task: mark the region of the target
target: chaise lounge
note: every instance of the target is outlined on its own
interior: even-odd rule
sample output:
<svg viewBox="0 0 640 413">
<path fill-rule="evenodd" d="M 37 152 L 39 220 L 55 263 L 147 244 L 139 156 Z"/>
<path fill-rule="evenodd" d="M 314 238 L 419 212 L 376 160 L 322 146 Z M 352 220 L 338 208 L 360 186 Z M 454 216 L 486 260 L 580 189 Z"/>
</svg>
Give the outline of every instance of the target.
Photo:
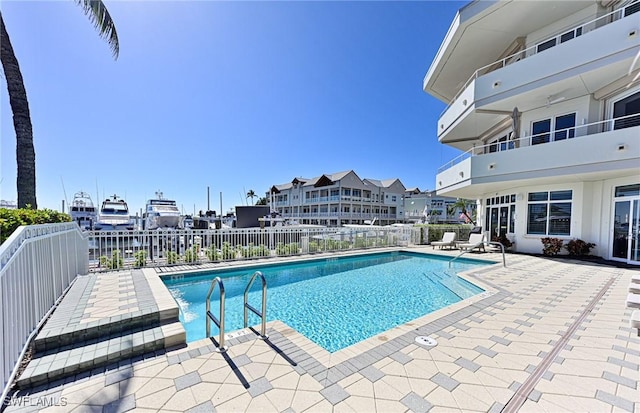
<svg viewBox="0 0 640 413">
<path fill-rule="evenodd" d="M 472 251 L 476 249 L 484 251 L 484 234 L 473 233 L 469 235 L 469 240 L 457 244 L 457 246 L 460 250 L 467 251 Z"/>
<path fill-rule="evenodd" d="M 455 232 L 444 232 L 443 236 L 441 241 L 436 241 L 430 242 L 434 250 L 436 245 L 437 246 L 441 247 L 439 248 L 441 249 L 446 246 L 450 248 L 450 249 L 454 247 L 455 246 L 456 234 Z"/>
</svg>

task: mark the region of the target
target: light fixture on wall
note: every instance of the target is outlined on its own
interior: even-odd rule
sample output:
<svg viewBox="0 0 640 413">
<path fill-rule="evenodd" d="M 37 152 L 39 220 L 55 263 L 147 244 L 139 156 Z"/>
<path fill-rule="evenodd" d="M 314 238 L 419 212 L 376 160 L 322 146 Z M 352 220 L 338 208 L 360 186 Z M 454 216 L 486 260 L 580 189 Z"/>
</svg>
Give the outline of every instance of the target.
<svg viewBox="0 0 640 413">
<path fill-rule="evenodd" d="M 496 165 L 495 163 L 491 163 L 488 165 L 488 169 L 490 170 L 495 169 Z"/>
<path fill-rule="evenodd" d="M 553 104 L 558 103 L 565 100 L 567 98 L 564 96 L 557 96 L 549 95 L 547 98 L 547 104 L 546 106 L 548 107 Z"/>
</svg>

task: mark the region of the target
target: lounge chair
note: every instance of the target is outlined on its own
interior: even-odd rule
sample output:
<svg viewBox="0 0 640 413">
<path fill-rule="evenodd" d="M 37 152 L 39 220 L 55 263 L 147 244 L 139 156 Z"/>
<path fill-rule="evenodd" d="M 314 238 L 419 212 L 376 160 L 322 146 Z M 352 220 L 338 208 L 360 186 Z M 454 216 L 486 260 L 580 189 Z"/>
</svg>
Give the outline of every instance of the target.
<svg viewBox="0 0 640 413">
<path fill-rule="evenodd" d="M 640 294 L 640 284 L 632 283 L 628 285 L 628 292 L 635 294 Z"/>
<path fill-rule="evenodd" d="M 447 246 L 452 249 L 455 245 L 456 233 L 454 232 L 444 232 L 443 236 L 441 241 L 437 241 L 431 242 L 431 244 L 434 250 L 435 246 L 439 246 L 441 250 L 443 246 L 444 247 Z"/>
<path fill-rule="evenodd" d="M 639 337 L 640 335 L 640 310 L 634 310 L 630 319 L 630 326 L 639 330 L 638 333 Z"/>
<path fill-rule="evenodd" d="M 633 283 L 640 284 L 640 274 L 634 274 L 632 277 L 631 282 Z"/>
<path fill-rule="evenodd" d="M 629 293 L 627 297 L 626 306 L 629 308 L 635 308 L 640 309 L 640 294 L 637 294 Z"/>
<path fill-rule="evenodd" d="M 457 246 L 460 249 L 464 251 L 471 251 L 477 248 L 484 251 L 484 234 L 474 234 L 469 234 L 469 240 L 464 242 L 458 243 Z"/>
</svg>

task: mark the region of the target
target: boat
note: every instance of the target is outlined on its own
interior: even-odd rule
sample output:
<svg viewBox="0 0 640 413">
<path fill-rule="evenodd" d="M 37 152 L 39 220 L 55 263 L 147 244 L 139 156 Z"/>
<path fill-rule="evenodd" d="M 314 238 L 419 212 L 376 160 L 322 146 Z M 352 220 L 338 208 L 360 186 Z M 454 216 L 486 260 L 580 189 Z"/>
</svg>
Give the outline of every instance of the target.
<svg viewBox="0 0 640 413">
<path fill-rule="evenodd" d="M 113 196 L 104 200 L 101 206 L 96 223 L 94 225 L 94 230 L 99 231 L 126 230 L 134 230 L 134 223 L 129 214 L 129 209 L 127 203 L 116 195 L 114 194 Z"/>
<path fill-rule="evenodd" d="M 181 223 L 180 228 L 185 229 L 193 229 L 194 225 L 194 221 L 192 216 L 190 215 L 185 215 L 181 217 Z"/>
<path fill-rule="evenodd" d="M 180 225 L 180 212 L 175 201 L 173 200 L 165 199 L 162 192 L 158 191 L 155 193 L 156 197 L 147 201 L 145 211 L 143 214 L 143 229 L 151 230 L 164 228 L 177 229 Z"/>
<path fill-rule="evenodd" d="M 96 221 L 98 216 L 96 207 L 95 207 L 89 194 L 85 192 L 81 191 L 74 194 L 74 197 L 69 208 L 69 214 L 74 222 L 78 223 L 81 230 L 92 230 Z"/>
</svg>

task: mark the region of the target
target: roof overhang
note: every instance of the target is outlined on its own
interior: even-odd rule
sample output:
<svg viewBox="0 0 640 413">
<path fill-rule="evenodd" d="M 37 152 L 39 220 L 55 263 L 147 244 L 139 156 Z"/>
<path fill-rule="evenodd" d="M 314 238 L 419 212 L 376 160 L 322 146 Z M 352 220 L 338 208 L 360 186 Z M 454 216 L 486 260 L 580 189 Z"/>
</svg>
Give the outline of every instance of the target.
<svg viewBox="0 0 640 413">
<path fill-rule="evenodd" d="M 550 21 L 556 21 L 598 2 L 594 0 L 567 0 L 548 2 L 513 0 L 475 0 L 458 11 L 423 81 L 423 90 L 448 104 L 477 69 L 497 61 L 514 41 L 548 25 Z"/>
</svg>

